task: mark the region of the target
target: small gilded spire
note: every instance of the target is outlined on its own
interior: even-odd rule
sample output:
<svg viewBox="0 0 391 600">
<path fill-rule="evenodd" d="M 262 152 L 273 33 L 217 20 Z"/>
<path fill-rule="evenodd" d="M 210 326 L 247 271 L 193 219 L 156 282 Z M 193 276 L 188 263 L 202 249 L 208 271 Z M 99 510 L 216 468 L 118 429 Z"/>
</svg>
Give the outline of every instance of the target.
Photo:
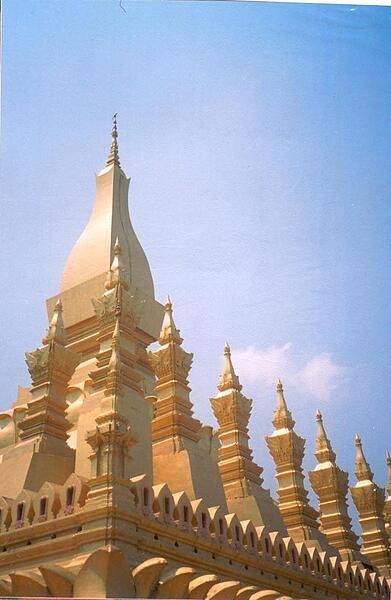
<svg viewBox="0 0 391 600">
<path fill-rule="evenodd" d="M 118 285 L 122 285 L 124 289 L 128 289 L 129 285 L 127 274 L 127 270 L 123 264 L 121 247 L 117 236 L 114 247 L 114 257 L 111 266 L 110 270 L 108 271 L 105 283 L 105 288 L 108 290 L 115 288 Z"/>
<path fill-rule="evenodd" d="M 173 317 L 172 303 L 170 298 L 168 295 L 165 307 L 165 311 L 161 330 L 159 338 L 159 343 L 162 345 L 173 342 L 179 345 L 183 342 L 183 340 L 180 335 L 180 330 L 178 330 L 175 324 Z"/>
<path fill-rule="evenodd" d="M 363 452 L 361 438 L 357 433 L 355 439 L 356 454 L 355 465 L 355 474 L 358 481 L 362 481 L 366 480 L 373 481 L 373 474 Z"/>
<path fill-rule="evenodd" d="M 229 389 L 234 389 L 241 392 L 242 387 L 236 374 L 232 363 L 231 356 L 231 349 L 227 341 L 224 348 L 224 359 L 223 370 L 219 378 L 218 390 L 223 391 Z"/>
<path fill-rule="evenodd" d="M 317 429 L 316 450 L 315 455 L 319 463 L 322 463 L 327 461 L 334 462 L 336 457 L 326 433 L 323 422 L 323 418 L 321 412 L 317 409 L 316 415 Z"/>
<path fill-rule="evenodd" d="M 117 317 L 116 321 L 115 326 L 112 337 L 112 341 L 111 346 L 112 350 L 110 359 L 108 373 L 114 373 L 114 372 L 118 374 L 120 372 L 121 364 L 119 353 L 120 341 L 120 335 L 119 320 Z"/>
<path fill-rule="evenodd" d="M 387 451 L 386 460 L 388 474 L 387 475 L 387 490 L 388 496 L 390 496 L 391 498 L 391 456 L 389 451 Z"/>
<path fill-rule="evenodd" d="M 106 163 L 107 166 L 114 164 L 120 166 L 119 156 L 118 149 L 118 141 L 117 118 L 117 112 L 113 116 L 113 122 L 111 136 L 112 136 L 112 140 L 108 157 Z"/>
<path fill-rule="evenodd" d="M 56 304 L 54 310 L 53 315 L 48 328 L 42 341 L 46 345 L 53 341 L 54 341 L 62 345 L 65 345 L 67 341 L 64 326 L 62 315 L 63 309 L 61 299 L 59 299 Z"/>
<path fill-rule="evenodd" d="M 275 412 L 274 410 L 273 423 L 275 429 L 293 429 L 295 422 L 292 417 L 291 412 L 289 411 L 285 400 L 282 382 L 278 379 L 276 388 L 277 396 L 277 406 Z"/>
</svg>

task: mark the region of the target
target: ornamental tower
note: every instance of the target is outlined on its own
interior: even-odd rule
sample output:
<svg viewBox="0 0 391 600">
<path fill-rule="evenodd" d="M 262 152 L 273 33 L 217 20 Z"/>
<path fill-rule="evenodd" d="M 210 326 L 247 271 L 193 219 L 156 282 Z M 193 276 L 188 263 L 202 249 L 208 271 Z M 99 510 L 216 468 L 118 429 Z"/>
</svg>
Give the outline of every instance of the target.
<svg viewBox="0 0 391 600">
<path fill-rule="evenodd" d="M 386 462 L 387 464 L 387 495 L 385 503 L 385 514 L 386 526 L 390 542 L 391 544 L 391 456 L 389 452 L 387 452 Z"/>
<path fill-rule="evenodd" d="M 295 422 L 286 404 L 282 384 L 280 379 L 277 384 L 277 406 L 273 417 L 274 432 L 265 438 L 276 467 L 276 476 L 278 484 L 279 508 L 289 533 L 295 541 L 299 542 L 305 540 L 320 538 L 319 527 L 317 520 L 318 512 L 309 505 L 308 493 L 304 486 L 304 478 L 302 464 L 304 453 L 305 440 L 294 431 Z"/>
<path fill-rule="evenodd" d="M 186 352 L 182 346 L 183 341 L 174 321 L 171 299 L 168 298 L 159 339 L 160 349 L 149 353 L 149 359 L 156 376 L 154 407 L 154 416 L 152 422 L 152 436 L 154 479 L 155 484 L 167 483 L 173 492 L 185 491 L 191 500 L 202 498 L 212 504 L 216 503 L 226 509 L 226 501 L 216 462 L 217 442 L 210 427 L 204 426 L 193 417 L 193 406 L 190 399 L 190 389 L 188 383 L 188 378 L 194 354 Z M 171 469 L 166 469 L 169 462 Z M 215 486 L 209 485 L 212 480 Z"/>
<path fill-rule="evenodd" d="M 347 497 L 348 489 L 348 474 L 337 466 L 336 457 L 325 430 L 321 413 L 318 410 L 316 416 L 317 428 L 316 449 L 315 456 L 318 462 L 317 466 L 309 474 L 310 482 L 319 500 L 319 506 L 321 530 L 326 536 L 329 543 L 338 549 L 343 560 L 349 560 L 353 562 L 360 559 L 357 537 L 353 532 L 351 526 L 351 520 L 348 513 Z"/>
<path fill-rule="evenodd" d="M 377 486 L 373 479 L 373 474 L 364 454 L 360 437 L 356 434 L 355 441 L 356 452 L 355 469 L 355 474 L 358 482 L 350 488 L 353 500 L 359 515 L 359 520 L 362 530 L 363 552 L 370 560 L 372 564 L 378 567 L 381 573 L 391 576 L 391 553 L 389 540 L 385 529 L 384 512 L 385 494 L 383 489 Z"/>
<path fill-rule="evenodd" d="M 220 443 L 218 458 L 218 464 L 228 505 L 229 512 L 234 512 L 242 519 L 251 519 L 255 525 L 267 525 L 273 529 L 280 530 L 283 534 L 286 530 L 280 514 L 271 498 L 269 491 L 263 488 L 261 474 L 263 469 L 254 462 L 249 444 L 248 426 L 251 413 L 252 401 L 242 394 L 242 386 L 232 364 L 230 347 L 227 342 L 224 349 L 224 363 L 218 386 L 219 393 L 211 399 L 212 408 L 219 425 L 217 433 Z"/>
</svg>

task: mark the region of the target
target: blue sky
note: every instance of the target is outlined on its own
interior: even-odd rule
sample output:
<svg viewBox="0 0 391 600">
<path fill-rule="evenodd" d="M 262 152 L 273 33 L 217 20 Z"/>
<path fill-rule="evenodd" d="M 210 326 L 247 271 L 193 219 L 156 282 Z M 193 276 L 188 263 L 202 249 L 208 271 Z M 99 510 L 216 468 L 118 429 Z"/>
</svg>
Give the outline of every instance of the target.
<svg viewBox="0 0 391 600">
<path fill-rule="evenodd" d="M 225 339 L 229 340 L 244 392 L 255 400 L 250 432 L 256 460 L 265 467 L 265 483 L 273 487 L 273 469 L 263 438 L 270 430 L 275 398 L 273 383 L 277 374 L 285 383 L 286 398 L 296 420 L 298 431 L 307 438 L 306 467 L 314 465 L 315 409 L 320 407 L 341 466 L 352 472 L 354 459 L 353 435 L 359 432 L 378 483 L 386 484 L 385 454 L 390 432 L 390 188 L 391 13 L 390 8 L 217 2 L 121 2 L 102 2 L 13 0 L 4 3 L 1 243 L 2 409 L 14 400 L 17 384 L 28 385 L 23 353 L 39 345 L 46 323 L 44 300 L 56 293 L 67 255 L 89 216 L 94 192 L 94 174 L 103 166 L 108 148 L 112 114 L 118 111 L 121 162 L 131 179 L 130 201 L 132 220 L 149 258 L 160 301 L 170 292 L 186 349 L 196 354 L 190 380 L 196 415 L 213 423 L 208 398 L 215 393 Z"/>
</svg>

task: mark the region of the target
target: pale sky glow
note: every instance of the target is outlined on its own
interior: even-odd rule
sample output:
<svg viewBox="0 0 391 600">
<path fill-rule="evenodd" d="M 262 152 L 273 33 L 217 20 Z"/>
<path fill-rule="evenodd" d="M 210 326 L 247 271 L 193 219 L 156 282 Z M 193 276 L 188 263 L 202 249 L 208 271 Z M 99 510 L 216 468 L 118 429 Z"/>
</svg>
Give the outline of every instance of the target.
<svg viewBox="0 0 391 600">
<path fill-rule="evenodd" d="M 257 3 L 211 2 L 123 2 L 125 13 L 116 1 L 11 0 L 4 2 L 1 243 L 2 410 L 15 399 L 17 384 L 29 385 L 23 353 L 39 346 L 46 324 L 44 300 L 57 292 L 66 256 L 88 219 L 94 194 L 94 174 L 102 168 L 109 148 L 112 113 L 118 112 L 120 156 L 125 172 L 131 177 L 130 204 L 132 222 L 149 259 L 159 301 L 170 294 L 185 348 L 195 354 L 190 384 L 197 417 L 214 424 L 208 399 L 216 392 L 225 339 L 229 341 L 244 393 L 253 399 L 252 446 L 268 486 L 274 486 L 272 466 L 263 437 L 271 431 L 275 378 L 281 377 L 298 432 L 307 438 L 306 467 L 314 466 L 315 411 L 319 407 L 341 466 L 353 475 L 354 433 L 359 432 L 378 484 L 386 484 L 385 452 L 390 445 L 390 297 L 391 13 L 389 8 Z"/>
<path fill-rule="evenodd" d="M 257 386 L 274 390 L 277 379 L 284 374 L 284 384 L 289 388 L 299 392 L 303 392 L 312 400 L 322 404 L 332 400 L 333 393 L 336 393 L 343 382 L 343 375 L 347 372 L 344 367 L 334 363 L 330 354 L 325 352 L 314 356 L 301 365 L 295 363 L 295 349 L 291 343 L 287 343 L 280 347 L 271 347 L 264 349 L 258 349 L 253 346 L 243 349 L 233 350 L 233 360 L 236 367 L 245 382 L 254 387 L 255 392 Z"/>
</svg>

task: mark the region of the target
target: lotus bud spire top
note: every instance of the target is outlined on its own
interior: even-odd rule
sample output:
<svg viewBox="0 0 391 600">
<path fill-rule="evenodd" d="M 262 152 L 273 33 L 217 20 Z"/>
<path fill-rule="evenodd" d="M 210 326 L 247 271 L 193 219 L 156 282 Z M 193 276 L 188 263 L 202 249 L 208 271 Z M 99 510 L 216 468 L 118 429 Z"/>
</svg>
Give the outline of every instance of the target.
<svg viewBox="0 0 391 600">
<path fill-rule="evenodd" d="M 355 462 L 355 474 L 358 481 L 362 481 L 366 480 L 373 481 L 373 474 L 364 454 L 362 447 L 361 437 L 357 434 L 355 436 L 356 457 Z"/>
<path fill-rule="evenodd" d="M 231 355 L 231 350 L 227 341 L 224 347 L 224 360 L 223 369 L 219 379 L 218 389 L 221 391 L 232 389 L 239 391 L 242 389 L 239 379 L 235 372 L 232 362 Z"/>
<path fill-rule="evenodd" d="M 292 417 L 291 412 L 289 411 L 285 400 L 282 382 L 278 378 L 276 387 L 277 397 L 277 406 L 274 412 L 273 423 L 275 429 L 293 429 L 295 422 Z"/>
<path fill-rule="evenodd" d="M 334 462 L 336 457 L 326 433 L 323 422 L 323 418 L 321 413 L 318 408 L 316 413 L 317 431 L 316 446 L 316 450 L 315 455 L 319 463 L 322 463 L 327 461 Z"/>
<path fill-rule="evenodd" d="M 181 344 L 183 340 L 180 335 L 180 330 L 178 330 L 176 326 L 173 317 L 173 313 L 172 304 L 169 294 L 167 300 L 165 304 L 165 311 L 163 320 L 162 327 L 159 338 L 159 343 L 162 345 L 166 344 L 172 341 L 173 342 L 179 345 Z"/>
<path fill-rule="evenodd" d="M 59 299 L 56 303 L 51 321 L 44 337 L 42 341 L 45 345 L 51 343 L 49 342 L 54 341 L 62 345 L 65 345 L 67 340 L 66 337 L 62 315 L 63 309 L 61 299 Z"/>
</svg>

